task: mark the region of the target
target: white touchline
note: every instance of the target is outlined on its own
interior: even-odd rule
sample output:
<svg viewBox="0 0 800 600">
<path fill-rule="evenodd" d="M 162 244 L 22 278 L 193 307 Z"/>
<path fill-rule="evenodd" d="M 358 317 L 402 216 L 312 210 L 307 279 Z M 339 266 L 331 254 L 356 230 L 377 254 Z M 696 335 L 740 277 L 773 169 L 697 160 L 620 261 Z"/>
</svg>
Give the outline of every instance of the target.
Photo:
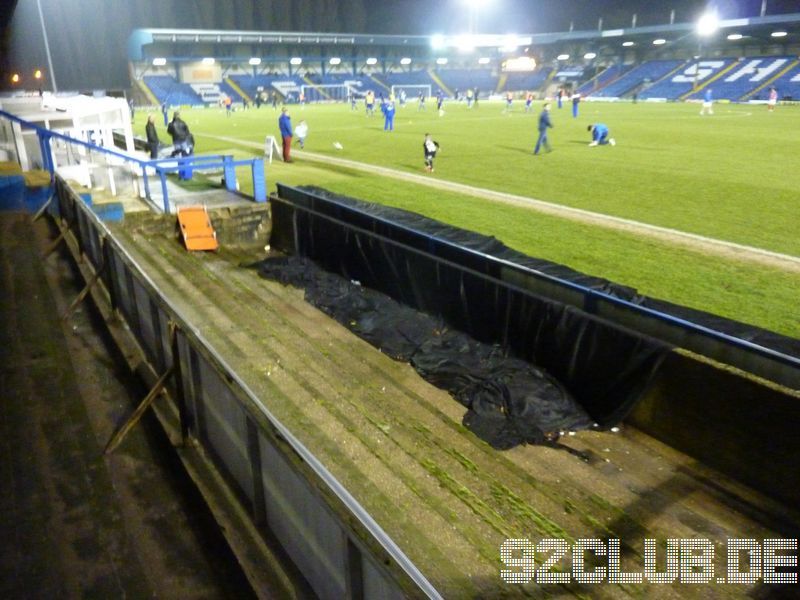
<svg viewBox="0 0 800 600">
<path fill-rule="evenodd" d="M 557 204 L 536 199 L 407 172 L 371 164 L 304 151 L 302 155 L 305 159 L 349 168 L 447 191 L 461 193 L 469 196 L 527 208 L 543 213 L 579 222 L 653 238 L 693 250 L 711 253 L 726 259 L 758 264 L 790 272 L 800 273 L 800 257 L 775 252 L 751 246 L 744 245 L 623 218 Z M 198 133 L 207 137 L 261 150 L 262 144 L 230 137 Z"/>
</svg>

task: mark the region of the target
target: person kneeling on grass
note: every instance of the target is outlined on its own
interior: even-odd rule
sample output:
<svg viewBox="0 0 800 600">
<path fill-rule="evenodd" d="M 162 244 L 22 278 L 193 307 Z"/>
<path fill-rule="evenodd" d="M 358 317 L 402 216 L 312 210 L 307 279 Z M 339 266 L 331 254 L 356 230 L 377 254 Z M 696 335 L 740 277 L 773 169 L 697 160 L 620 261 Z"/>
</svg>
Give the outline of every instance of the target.
<svg viewBox="0 0 800 600">
<path fill-rule="evenodd" d="M 616 144 L 615 139 L 609 137 L 609 131 L 608 126 L 602 123 L 598 123 L 593 125 L 589 125 L 587 129 L 592 135 L 592 142 L 590 142 L 589 146 L 605 145 L 609 144 L 613 146 Z"/>
<path fill-rule="evenodd" d="M 428 172 L 433 172 L 433 161 L 439 148 L 438 142 L 434 141 L 429 133 L 426 133 L 423 146 L 424 150 L 425 168 Z"/>
</svg>

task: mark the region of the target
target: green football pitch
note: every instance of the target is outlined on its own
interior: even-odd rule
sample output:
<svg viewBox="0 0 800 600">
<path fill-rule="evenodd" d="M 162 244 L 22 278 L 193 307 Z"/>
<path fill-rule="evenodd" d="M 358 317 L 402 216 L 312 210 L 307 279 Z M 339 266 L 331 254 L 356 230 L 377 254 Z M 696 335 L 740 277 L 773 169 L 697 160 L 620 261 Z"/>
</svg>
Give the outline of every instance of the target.
<svg viewBox="0 0 800 600">
<path fill-rule="evenodd" d="M 800 267 L 781 261 L 754 261 L 747 249 L 719 252 L 701 238 L 724 241 L 800 258 L 800 170 L 796 168 L 800 107 L 784 106 L 769 114 L 764 106 L 717 104 L 713 116 L 700 117 L 698 104 L 582 103 L 579 118 L 572 118 L 571 107 L 552 108 L 551 153 L 533 156 L 540 101 L 529 114 L 518 100 L 507 114 L 502 103 L 482 102 L 477 110 L 449 101 L 441 117 L 432 104 L 422 113 L 413 102 L 397 110 L 394 132 L 383 132 L 383 116 L 366 117 L 361 104 L 355 112 L 344 104 L 289 107 L 294 126 L 304 119 L 310 125 L 305 152 L 294 146 L 292 164 L 275 161 L 266 167 L 270 191 L 276 182 L 318 186 L 366 200 L 390 204 L 498 238 L 515 249 L 634 287 L 653 296 L 800 337 Z M 265 135 L 278 135 L 278 111 L 264 107 L 235 112 L 229 117 L 217 109 L 181 111 L 197 140 L 198 152 L 225 152 L 241 156 L 262 154 Z M 370 171 L 304 158 L 304 152 L 356 161 L 442 181 L 452 181 L 633 221 L 625 230 L 537 211 L 533 208 L 438 189 Z M 427 131 L 442 145 L 432 175 L 423 171 L 422 142 Z M 588 124 L 606 122 L 617 146 L 589 147 Z M 649 235 L 635 224 L 646 224 L 697 235 L 697 244 Z M 250 182 L 244 171 L 240 177 L 243 191 L 249 191 Z M 137 118 L 137 131 L 144 132 L 144 118 Z"/>
</svg>

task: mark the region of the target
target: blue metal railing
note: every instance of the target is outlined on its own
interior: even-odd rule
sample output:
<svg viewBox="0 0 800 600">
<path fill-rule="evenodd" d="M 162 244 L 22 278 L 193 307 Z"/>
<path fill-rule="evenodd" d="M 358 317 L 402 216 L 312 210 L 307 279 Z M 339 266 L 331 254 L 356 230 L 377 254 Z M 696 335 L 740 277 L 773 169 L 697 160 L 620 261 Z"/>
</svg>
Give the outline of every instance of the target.
<svg viewBox="0 0 800 600">
<path fill-rule="evenodd" d="M 236 175 L 235 168 L 239 166 L 250 166 L 252 170 L 253 186 L 253 197 L 256 202 L 266 202 L 266 184 L 263 159 L 258 158 L 237 160 L 231 155 L 197 155 L 148 160 L 139 159 L 121 151 L 100 146 L 53 131 L 4 111 L 0 110 L 0 117 L 19 124 L 24 127 L 35 131 L 38 137 L 42 160 L 42 167 L 51 173 L 51 182 L 54 182 L 55 168 L 50 141 L 54 138 L 137 165 L 141 170 L 146 197 L 151 200 L 148 169 L 154 170 L 160 179 L 163 202 L 163 212 L 169 213 L 169 204 L 166 174 L 194 169 L 223 169 L 226 189 L 236 191 Z"/>
</svg>

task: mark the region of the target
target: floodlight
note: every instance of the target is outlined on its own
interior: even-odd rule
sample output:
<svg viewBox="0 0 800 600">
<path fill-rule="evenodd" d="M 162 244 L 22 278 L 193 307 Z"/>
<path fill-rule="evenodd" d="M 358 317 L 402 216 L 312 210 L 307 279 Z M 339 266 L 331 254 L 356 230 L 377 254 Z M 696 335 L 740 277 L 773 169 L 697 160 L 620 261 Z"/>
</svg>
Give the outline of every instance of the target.
<svg viewBox="0 0 800 600">
<path fill-rule="evenodd" d="M 341 58 L 337 57 L 332 57 L 331 59 L 330 57 L 329 63 L 332 65 L 337 65 L 341 64 Z"/>
<path fill-rule="evenodd" d="M 591 60 L 597 57 L 597 54 L 593 52 L 589 52 L 585 54 L 583 58 L 587 60 Z"/>
<path fill-rule="evenodd" d="M 652 41 L 653 45 L 662 45 L 666 44 L 667 39 L 659 38 Z"/>
<path fill-rule="evenodd" d="M 262 61 L 260 57 L 251 57 L 249 60 L 249 64 L 253 66 L 255 66 L 260 65 Z"/>
<path fill-rule="evenodd" d="M 374 57 L 370 57 L 366 59 L 366 64 L 369 65 L 373 65 L 377 64 L 378 60 L 378 59 Z"/>
<path fill-rule="evenodd" d="M 461 35 L 456 38 L 455 44 L 458 49 L 463 52 L 469 52 L 475 49 L 476 42 L 474 37 L 469 35 Z"/>
<path fill-rule="evenodd" d="M 440 57 L 436 59 L 436 63 L 439 65 L 445 65 L 448 63 L 448 59 L 445 57 Z"/>
<path fill-rule="evenodd" d="M 623 42 L 622 46 L 625 47 L 631 47 L 635 45 L 636 44 L 632 41 L 625 41 L 627 42 Z"/>
<path fill-rule="evenodd" d="M 728 40 L 733 41 L 739 40 L 743 38 L 742 34 L 735 33 L 733 34 L 729 34 L 727 37 Z"/>
<path fill-rule="evenodd" d="M 153 66 L 162 66 L 166 65 L 167 61 L 166 58 L 154 58 L 152 62 Z"/>
<path fill-rule="evenodd" d="M 14 73 L 11 77 L 11 82 L 15 84 L 20 82 L 20 76 L 18 73 Z"/>
<path fill-rule="evenodd" d="M 202 59 L 202 64 L 208 66 L 212 65 L 215 63 L 215 59 L 211 57 L 207 57 Z"/>
<path fill-rule="evenodd" d="M 565 61 L 569 60 L 570 56 L 569 54 L 561 54 L 557 56 L 557 60 L 561 61 Z"/>
<path fill-rule="evenodd" d="M 482 57 L 478 59 L 478 63 L 482 65 L 489 64 L 490 62 L 490 58 L 488 57 Z"/>
<path fill-rule="evenodd" d="M 789 34 L 785 31 L 776 31 L 771 34 L 771 37 L 778 38 L 786 37 Z"/>
<path fill-rule="evenodd" d="M 436 34 L 431 37 L 431 45 L 433 49 L 440 49 L 444 48 L 446 44 L 444 36 L 440 34 Z"/>
<path fill-rule="evenodd" d="M 403 57 L 405 58 L 401 58 L 400 63 L 402 65 L 407 65 L 411 64 L 412 60 L 412 59 L 408 57 Z"/>
<path fill-rule="evenodd" d="M 34 72 L 34 78 L 37 79 L 37 80 L 42 78 L 42 72 L 40 69 L 36 69 Z"/>
<path fill-rule="evenodd" d="M 716 13 L 710 12 L 701 16 L 697 23 L 696 29 L 698 34 L 703 37 L 707 37 L 712 35 L 718 31 L 719 27 L 719 19 Z"/>
<path fill-rule="evenodd" d="M 302 64 L 302 58 L 300 57 L 292 57 L 289 62 L 290 62 L 291 65 L 295 65 L 296 66 Z"/>
</svg>

